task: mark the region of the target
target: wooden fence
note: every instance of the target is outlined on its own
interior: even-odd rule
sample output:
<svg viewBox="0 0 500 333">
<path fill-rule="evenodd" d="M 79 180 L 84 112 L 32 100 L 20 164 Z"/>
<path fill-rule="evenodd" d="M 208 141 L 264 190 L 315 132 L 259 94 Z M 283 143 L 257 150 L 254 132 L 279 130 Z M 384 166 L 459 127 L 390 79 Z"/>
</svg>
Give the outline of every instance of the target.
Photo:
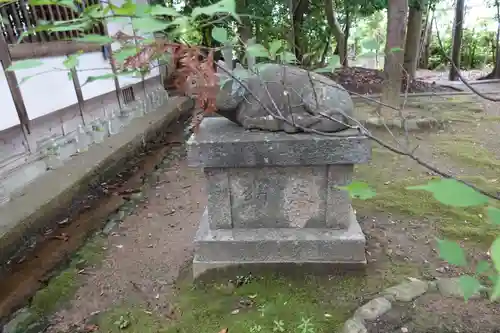
<svg viewBox="0 0 500 333">
<path fill-rule="evenodd" d="M 41 31 L 34 34 L 26 35 L 22 35 L 27 31 L 34 28 L 41 22 L 50 22 L 70 20 L 78 17 L 78 13 L 65 6 L 52 5 L 30 6 L 26 0 L 19 0 L 9 3 L 5 3 L 0 6 L 0 30 L 4 39 L 9 46 L 10 55 L 13 60 L 42 57 L 47 56 L 60 56 L 70 54 L 82 49 L 85 52 L 91 52 L 99 50 L 99 46 L 89 44 L 77 43 L 71 41 L 72 38 L 80 36 L 81 32 L 75 30 L 73 31 L 53 32 Z M 89 30 L 84 33 L 90 33 L 104 35 L 106 34 L 106 27 L 101 23 L 97 23 Z M 87 6 L 99 4 L 100 0 L 84 0 L 80 3 L 75 3 L 82 11 Z"/>
</svg>

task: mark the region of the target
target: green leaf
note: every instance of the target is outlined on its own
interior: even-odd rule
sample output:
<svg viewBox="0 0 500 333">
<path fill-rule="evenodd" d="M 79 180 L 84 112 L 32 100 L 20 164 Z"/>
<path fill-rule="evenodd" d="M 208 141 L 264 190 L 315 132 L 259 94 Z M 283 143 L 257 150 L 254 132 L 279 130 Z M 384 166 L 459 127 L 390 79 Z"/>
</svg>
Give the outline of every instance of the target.
<svg viewBox="0 0 500 333">
<path fill-rule="evenodd" d="M 476 266 L 476 270 L 475 270 L 478 275 L 482 274 L 486 272 L 490 269 L 490 266 L 488 262 L 484 260 L 481 261 L 480 260 Z"/>
<path fill-rule="evenodd" d="M 497 209 L 499 208 L 489 206 L 488 208 L 487 206 L 487 213 L 488 217 L 491 222 L 492 223 L 496 225 L 500 225 L 500 209 Z"/>
<path fill-rule="evenodd" d="M 457 207 L 468 207 L 482 205 L 488 202 L 488 198 L 471 188 L 453 179 L 441 179 L 428 182 L 426 185 L 412 186 L 406 188 L 409 190 L 424 190 L 432 193 L 435 199 L 446 205 Z"/>
<path fill-rule="evenodd" d="M 372 58 L 376 56 L 376 52 L 370 51 L 366 52 L 364 52 L 359 55 L 359 58 Z"/>
<path fill-rule="evenodd" d="M 146 3 L 137 3 L 135 9 L 135 16 L 138 17 L 149 17 L 151 14 L 152 6 Z"/>
<path fill-rule="evenodd" d="M 389 52 L 391 53 L 402 52 L 403 50 L 402 48 L 398 47 L 395 47 L 391 48 Z"/>
<path fill-rule="evenodd" d="M 278 52 L 283 46 L 284 44 L 282 40 L 273 40 L 269 45 L 269 52 L 272 58 L 274 59 L 276 56 Z"/>
<path fill-rule="evenodd" d="M 130 0 L 126 0 L 121 6 L 117 6 L 111 3 L 109 3 L 109 5 L 112 11 L 117 15 L 129 16 L 133 16 L 136 14 L 137 6 L 135 3 Z"/>
<path fill-rule="evenodd" d="M 105 74 L 97 76 L 91 76 L 87 77 L 86 81 L 82 84 L 82 86 L 89 83 L 96 81 L 101 80 L 111 79 L 118 76 L 112 73 L 108 73 L 110 74 Z"/>
<path fill-rule="evenodd" d="M 490 248 L 490 255 L 492 260 L 494 264 L 494 266 L 497 272 L 500 272 L 500 237 L 497 237 L 493 242 Z"/>
<path fill-rule="evenodd" d="M 340 63 L 340 57 L 337 55 L 332 55 L 329 60 L 329 67 L 335 69 L 335 68 L 339 68 L 341 64 Z"/>
<path fill-rule="evenodd" d="M 287 51 L 282 52 L 284 53 L 279 54 L 281 62 L 285 63 L 286 64 L 296 63 L 297 61 L 297 59 L 294 53 Z"/>
<path fill-rule="evenodd" d="M 130 47 L 125 47 L 116 52 L 114 55 L 115 60 L 119 63 L 123 63 L 126 59 L 132 56 L 135 56 L 140 50 L 134 46 L 128 46 Z"/>
<path fill-rule="evenodd" d="M 156 5 L 152 7 L 151 11 L 151 15 L 156 16 L 173 16 L 175 17 L 180 16 L 182 15 L 173 8 L 163 6 L 159 5 Z"/>
<path fill-rule="evenodd" d="M 44 64 L 43 63 L 43 62 L 37 59 L 27 59 L 25 60 L 20 60 L 13 63 L 5 70 L 9 71 L 13 71 L 20 70 L 29 69 L 37 67 Z"/>
<path fill-rule="evenodd" d="M 452 241 L 444 240 L 437 239 L 438 250 L 440 258 L 444 260 L 453 265 L 460 266 L 467 266 L 467 260 L 465 254 L 463 250 L 458 243 Z"/>
<path fill-rule="evenodd" d="M 228 40 L 228 33 L 226 29 L 219 27 L 214 27 L 212 30 L 211 34 L 214 40 L 215 40 L 221 43 L 226 43 Z"/>
<path fill-rule="evenodd" d="M 226 13 L 230 15 L 234 18 L 241 23 L 239 16 L 236 12 L 236 5 L 235 0 L 222 0 L 214 4 L 204 7 L 195 7 L 191 14 L 191 18 L 194 19 L 201 15 L 213 16 L 219 13 Z"/>
<path fill-rule="evenodd" d="M 68 76 L 68 80 L 72 81 L 73 79 L 73 75 L 71 71 L 68 71 L 67 74 Z"/>
<path fill-rule="evenodd" d="M 349 184 L 350 185 L 344 186 L 337 186 L 337 188 L 348 191 L 351 197 L 353 198 L 357 198 L 361 200 L 366 200 L 371 198 L 375 196 L 376 192 L 372 189 L 369 186 L 369 185 L 363 182 L 354 181 Z"/>
<path fill-rule="evenodd" d="M 368 39 L 361 42 L 363 48 L 369 50 L 376 50 L 380 48 L 378 41 L 375 39 Z"/>
<path fill-rule="evenodd" d="M 459 277 L 459 284 L 462 290 L 462 294 L 466 302 L 471 297 L 481 290 L 482 286 L 480 282 L 474 277 L 468 275 L 464 275 Z"/>
<path fill-rule="evenodd" d="M 78 65 L 79 61 L 79 57 L 81 54 L 82 53 L 79 53 L 68 56 L 63 62 L 63 66 L 64 64 L 65 68 L 70 69 L 74 68 Z"/>
<path fill-rule="evenodd" d="M 492 301 L 496 301 L 500 296 L 500 280 L 498 277 L 494 283 L 493 289 L 490 296 L 490 300 Z"/>
<path fill-rule="evenodd" d="M 160 20 L 150 17 L 138 17 L 140 18 L 136 18 L 132 19 L 132 24 L 134 28 L 135 29 L 140 31 L 144 33 L 149 33 L 166 30 L 165 29 L 169 26 L 169 23 L 165 21 Z"/>
<path fill-rule="evenodd" d="M 259 44 L 250 44 L 252 45 L 248 45 L 246 50 L 249 56 L 256 57 L 262 57 L 269 58 L 270 56 L 269 52 L 268 51 L 263 45 Z"/>
<path fill-rule="evenodd" d="M 72 39 L 75 41 L 89 43 L 93 43 L 103 45 L 109 44 L 113 42 L 113 40 L 111 37 L 94 34 L 89 34 L 81 37 L 75 38 Z"/>
</svg>

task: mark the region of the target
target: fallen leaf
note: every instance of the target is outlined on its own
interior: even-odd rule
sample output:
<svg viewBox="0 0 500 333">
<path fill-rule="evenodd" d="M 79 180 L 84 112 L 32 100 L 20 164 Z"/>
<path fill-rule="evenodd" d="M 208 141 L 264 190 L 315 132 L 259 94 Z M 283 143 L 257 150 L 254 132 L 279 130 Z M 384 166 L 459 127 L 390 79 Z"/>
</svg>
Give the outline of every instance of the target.
<svg viewBox="0 0 500 333">
<path fill-rule="evenodd" d="M 223 329 L 218 333 L 228 333 L 228 328 L 223 328 L 225 329 Z"/>
<path fill-rule="evenodd" d="M 99 326 L 92 324 L 90 325 L 86 325 L 84 328 L 84 332 L 94 332 L 98 330 L 99 328 Z"/>
</svg>

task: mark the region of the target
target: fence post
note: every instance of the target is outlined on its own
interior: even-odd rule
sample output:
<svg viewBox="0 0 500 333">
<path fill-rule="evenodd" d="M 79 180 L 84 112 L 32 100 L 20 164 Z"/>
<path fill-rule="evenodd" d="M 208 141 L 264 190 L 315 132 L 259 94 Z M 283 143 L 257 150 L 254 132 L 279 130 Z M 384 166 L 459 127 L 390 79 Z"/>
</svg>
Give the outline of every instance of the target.
<svg viewBox="0 0 500 333">
<path fill-rule="evenodd" d="M 7 82 L 13 99 L 21 126 L 22 131 L 27 144 L 28 150 L 31 152 L 32 149 L 28 135 L 30 134 L 30 121 L 18 83 L 17 78 L 14 72 L 5 70 L 12 64 L 12 62 L 8 46 L 8 45 L 2 33 L 0 33 L 0 62 L 2 63 Z"/>
</svg>

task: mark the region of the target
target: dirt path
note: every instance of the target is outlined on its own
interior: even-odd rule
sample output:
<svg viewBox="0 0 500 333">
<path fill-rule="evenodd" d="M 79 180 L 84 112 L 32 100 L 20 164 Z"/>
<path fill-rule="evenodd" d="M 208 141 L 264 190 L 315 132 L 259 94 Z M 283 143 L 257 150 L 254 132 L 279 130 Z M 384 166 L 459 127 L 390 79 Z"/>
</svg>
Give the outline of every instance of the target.
<svg viewBox="0 0 500 333">
<path fill-rule="evenodd" d="M 83 276 L 83 284 L 69 305 L 54 315 L 49 332 L 59 332 L 68 330 L 72 325 L 81 326 L 89 317 L 114 305 L 137 301 L 156 313 L 168 315 L 171 292 L 177 276 L 192 254 L 192 239 L 206 202 L 199 171 L 188 167 L 184 158 L 185 152 L 181 129 L 177 128 L 180 143 L 170 151 L 161 165 L 150 180 L 146 191 L 142 193 L 144 198 L 132 214 L 128 216 L 111 233 L 106 243 L 107 252 L 101 267 L 97 269 L 88 269 Z"/>
<path fill-rule="evenodd" d="M 125 305 L 125 311 L 138 304 L 143 312 L 152 313 L 173 328 L 170 332 L 218 332 L 223 325 L 239 332 L 252 323 L 274 322 L 274 317 L 261 319 L 256 305 L 236 316 L 234 306 L 241 303 L 242 291 L 207 289 L 198 294 L 185 296 L 181 309 L 174 314 L 173 293 L 177 291 L 176 278 L 190 260 L 192 253 L 192 239 L 206 202 L 200 170 L 187 168 L 182 134 L 179 130 L 179 143 L 149 180 L 134 211 L 105 239 L 105 259 L 99 268 L 87 269 L 80 275 L 83 284 L 68 305 L 52 316 L 50 332 L 74 332 L 87 325 L 85 332 L 93 331 L 94 326 L 89 326 L 96 314 Z M 337 323 L 325 322 L 324 313 L 339 315 L 339 325 L 359 304 L 368 300 L 382 289 L 399 282 L 408 276 L 431 279 L 456 276 L 464 271 L 450 266 L 439 259 L 434 241 L 436 236 L 456 237 L 466 243 L 476 242 L 467 252 L 473 261 L 485 259 L 484 245 L 491 235 L 486 232 L 484 219 L 478 210 L 467 211 L 443 206 L 424 193 L 404 191 L 405 185 L 422 183 L 430 177 L 428 172 L 407 159 L 377 148 L 370 165 L 357 167 L 356 177 L 376 187 L 377 195 L 373 200 L 355 203 L 361 225 L 367 237 L 367 275 L 351 287 L 349 279 L 322 281 L 316 290 L 322 291 L 314 300 L 296 299 L 308 309 L 312 308 L 320 314 L 318 333 L 335 331 Z M 486 157 L 500 151 L 497 136 L 499 123 L 490 120 L 499 115 L 497 104 L 483 104 L 487 107 L 485 113 L 471 112 L 457 108 L 455 116 L 463 120 L 450 122 L 449 126 L 438 132 L 411 133 L 413 141 L 420 143 L 421 156 L 455 175 L 491 178 L 498 174 L 498 161 Z M 410 322 L 426 324 L 411 332 L 434 332 L 437 328 L 435 322 L 425 320 L 429 313 L 441 316 L 439 322 L 445 324 L 447 331 L 477 332 L 478 325 L 487 332 L 500 325 L 498 315 L 471 321 L 466 318 L 480 318 L 492 305 L 485 300 L 465 304 L 461 297 L 453 297 L 442 301 L 430 300 L 424 304 L 419 304 L 421 311 L 411 316 Z M 254 297 L 265 287 L 271 298 L 279 294 L 292 298 L 298 293 L 295 285 L 287 283 L 274 286 L 268 280 L 262 286 L 257 283 L 254 291 L 250 285 L 248 294 Z M 297 317 L 295 313 L 302 305 L 296 308 L 282 303 L 275 307 L 291 320 Z M 129 332 L 157 331 L 147 323 L 130 323 Z M 110 332 L 121 331 L 120 324 L 112 320 Z M 498 190 L 498 182 L 488 183 L 482 184 Z M 346 298 L 339 301 L 340 293 L 344 293 Z"/>
</svg>

